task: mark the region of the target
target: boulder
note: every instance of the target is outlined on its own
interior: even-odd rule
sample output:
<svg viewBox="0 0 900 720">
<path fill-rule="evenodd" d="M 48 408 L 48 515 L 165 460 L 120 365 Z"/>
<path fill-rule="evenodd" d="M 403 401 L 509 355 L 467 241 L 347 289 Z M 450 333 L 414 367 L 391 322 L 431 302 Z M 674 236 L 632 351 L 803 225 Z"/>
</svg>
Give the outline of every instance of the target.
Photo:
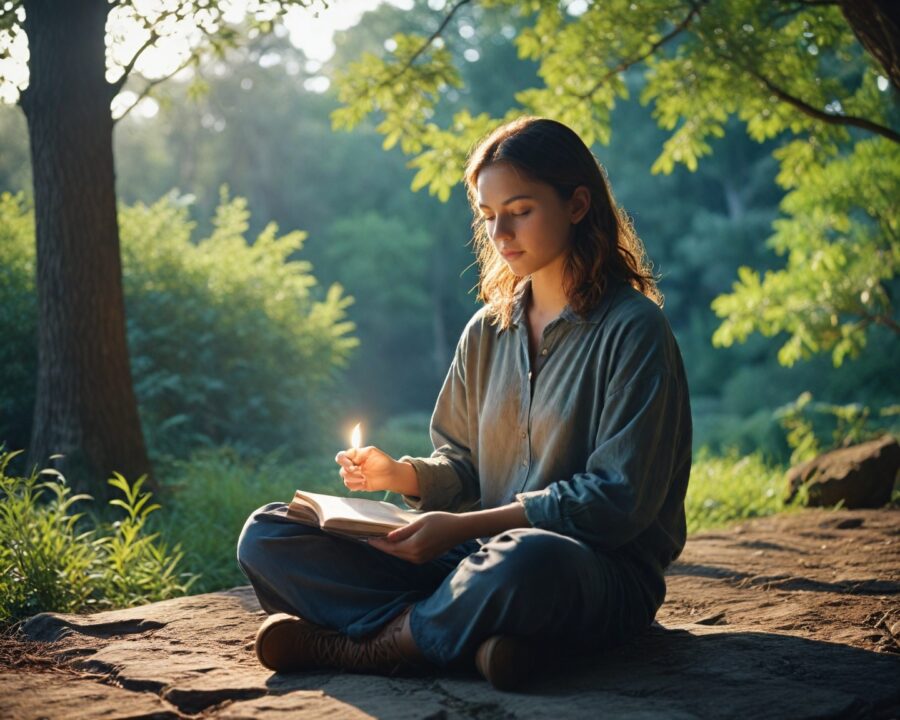
<svg viewBox="0 0 900 720">
<path fill-rule="evenodd" d="M 807 505 L 823 507 L 836 505 L 842 501 L 845 508 L 873 508 L 882 507 L 890 501 L 893 488 L 900 472 L 900 444 L 889 434 L 876 440 L 828 452 L 789 470 L 786 477 L 788 498 L 793 499 L 802 486 L 806 486 L 808 494 Z"/>
</svg>

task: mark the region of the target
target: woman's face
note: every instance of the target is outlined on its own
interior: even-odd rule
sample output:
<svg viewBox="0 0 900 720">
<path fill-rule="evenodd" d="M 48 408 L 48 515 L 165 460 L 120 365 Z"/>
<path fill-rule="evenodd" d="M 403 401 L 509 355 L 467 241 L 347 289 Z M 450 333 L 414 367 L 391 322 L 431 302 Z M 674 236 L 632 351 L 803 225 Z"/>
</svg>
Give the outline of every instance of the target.
<svg viewBox="0 0 900 720">
<path fill-rule="evenodd" d="M 486 167 L 479 173 L 477 181 L 477 199 L 488 236 L 513 273 L 520 277 L 548 273 L 561 273 L 572 236 L 573 225 L 583 217 L 589 207 L 589 194 L 586 188 L 580 186 L 568 201 L 562 199 L 552 186 L 526 177 L 509 164 L 500 162 Z"/>
</svg>

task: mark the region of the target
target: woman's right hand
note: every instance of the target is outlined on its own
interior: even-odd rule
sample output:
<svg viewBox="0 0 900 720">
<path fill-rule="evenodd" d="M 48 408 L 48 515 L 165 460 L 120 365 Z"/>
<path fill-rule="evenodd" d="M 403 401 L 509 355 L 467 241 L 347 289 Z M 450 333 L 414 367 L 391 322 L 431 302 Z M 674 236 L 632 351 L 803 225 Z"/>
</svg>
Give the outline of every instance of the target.
<svg viewBox="0 0 900 720">
<path fill-rule="evenodd" d="M 346 487 L 352 491 L 388 491 L 402 493 L 409 489 L 408 474 L 410 470 L 415 475 L 415 471 L 409 464 L 397 461 L 377 447 L 369 446 L 339 452 L 334 459 L 340 466 L 340 474 Z"/>
</svg>

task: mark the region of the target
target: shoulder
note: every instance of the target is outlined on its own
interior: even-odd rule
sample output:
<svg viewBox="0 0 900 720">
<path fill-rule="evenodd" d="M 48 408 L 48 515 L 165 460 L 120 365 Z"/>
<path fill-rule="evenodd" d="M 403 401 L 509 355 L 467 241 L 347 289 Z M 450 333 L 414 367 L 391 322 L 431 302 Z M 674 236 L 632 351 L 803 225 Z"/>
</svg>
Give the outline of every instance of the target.
<svg viewBox="0 0 900 720">
<path fill-rule="evenodd" d="M 604 332 L 635 337 L 643 337 L 647 339 L 668 337 L 672 334 L 668 320 L 662 308 L 655 302 L 637 290 L 626 284 L 620 284 L 614 290 L 602 319 L 599 324 Z"/>
<path fill-rule="evenodd" d="M 616 291 L 610 302 L 609 309 L 596 329 L 602 336 L 610 357 L 633 372 L 680 372 L 682 367 L 680 352 L 666 315 L 660 306 L 637 290 L 627 285 L 621 285 Z"/>
<path fill-rule="evenodd" d="M 490 339 L 492 335 L 496 335 L 496 327 L 489 316 L 487 306 L 481 306 L 469 319 L 461 332 L 456 351 L 457 358 L 463 358 L 480 348 L 483 340 Z"/>
<path fill-rule="evenodd" d="M 460 343 L 478 343 L 482 337 L 492 332 L 496 333 L 496 326 L 488 315 L 488 307 L 483 305 L 470 317 L 463 329 L 460 339 Z"/>
</svg>

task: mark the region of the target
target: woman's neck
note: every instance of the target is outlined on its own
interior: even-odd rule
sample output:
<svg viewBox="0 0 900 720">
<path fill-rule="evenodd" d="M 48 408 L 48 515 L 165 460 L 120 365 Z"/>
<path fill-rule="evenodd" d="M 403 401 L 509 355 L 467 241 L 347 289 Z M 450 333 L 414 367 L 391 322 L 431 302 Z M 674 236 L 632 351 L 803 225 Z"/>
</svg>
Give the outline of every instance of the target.
<svg viewBox="0 0 900 720">
<path fill-rule="evenodd" d="M 568 299 L 563 286 L 562 262 L 558 267 L 551 266 L 542 268 L 531 276 L 531 294 L 530 311 L 540 317 L 550 319 L 557 317 L 568 303 Z"/>
</svg>

